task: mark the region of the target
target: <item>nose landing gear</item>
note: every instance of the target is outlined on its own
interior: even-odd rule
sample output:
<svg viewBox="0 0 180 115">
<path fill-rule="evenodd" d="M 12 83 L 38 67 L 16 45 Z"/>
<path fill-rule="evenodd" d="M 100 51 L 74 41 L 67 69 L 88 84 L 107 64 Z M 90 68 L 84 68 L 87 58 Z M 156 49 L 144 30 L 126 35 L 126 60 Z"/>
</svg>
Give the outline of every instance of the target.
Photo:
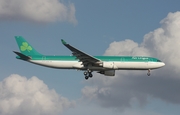
<svg viewBox="0 0 180 115">
<path fill-rule="evenodd" d="M 150 76 L 150 69 L 148 69 L 148 71 L 147 75 Z"/>
</svg>

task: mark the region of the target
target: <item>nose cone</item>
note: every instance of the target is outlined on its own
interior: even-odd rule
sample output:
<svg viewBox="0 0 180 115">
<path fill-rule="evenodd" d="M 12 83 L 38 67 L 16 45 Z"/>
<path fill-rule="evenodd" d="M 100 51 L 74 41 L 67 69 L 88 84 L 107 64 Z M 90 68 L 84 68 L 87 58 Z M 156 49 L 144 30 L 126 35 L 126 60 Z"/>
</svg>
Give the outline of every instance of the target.
<svg viewBox="0 0 180 115">
<path fill-rule="evenodd" d="M 163 62 L 161 62 L 161 67 L 165 66 L 165 63 Z"/>
</svg>

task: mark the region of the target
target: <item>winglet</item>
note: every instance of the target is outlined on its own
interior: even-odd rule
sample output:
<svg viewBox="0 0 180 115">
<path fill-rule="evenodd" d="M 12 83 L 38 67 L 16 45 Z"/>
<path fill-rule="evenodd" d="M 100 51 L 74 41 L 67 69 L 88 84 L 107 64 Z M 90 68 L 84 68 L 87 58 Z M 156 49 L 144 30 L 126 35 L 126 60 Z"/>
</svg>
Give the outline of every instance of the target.
<svg viewBox="0 0 180 115">
<path fill-rule="evenodd" d="M 61 40 L 62 44 L 66 45 L 67 44 L 62 38 Z"/>
</svg>

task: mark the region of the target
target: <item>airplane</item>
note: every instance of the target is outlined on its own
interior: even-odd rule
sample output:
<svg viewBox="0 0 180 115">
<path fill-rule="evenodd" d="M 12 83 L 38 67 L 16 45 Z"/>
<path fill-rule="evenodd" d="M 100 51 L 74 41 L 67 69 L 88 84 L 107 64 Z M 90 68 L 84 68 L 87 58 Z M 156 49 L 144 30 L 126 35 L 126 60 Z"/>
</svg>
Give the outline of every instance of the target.
<svg viewBox="0 0 180 115">
<path fill-rule="evenodd" d="M 59 69 L 75 69 L 84 71 L 84 75 L 86 80 L 89 78 L 93 77 L 92 71 L 96 71 L 98 73 L 103 74 L 107 76 L 115 76 L 115 71 L 118 70 L 146 70 L 148 71 L 147 75 L 150 76 L 150 71 L 153 69 L 157 69 L 162 67 L 165 66 L 165 63 L 158 59 L 153 57 L 141 56 L 93 56 L 86 53 L 78 49 L 67 43 L 62 39 L 61 40 L 62 44 L 68 48 L 72 53 L 72 56 L 57 56 L 43 55 L 38 52 L 21 36 L 15 36 L 16 41 L 19 47 L 20 52 L 14 51 L 12 51 L 16 54 L 17 54 L 16 58 L 22 60 L 35 64 L 47 67 Z"/>
</svg>

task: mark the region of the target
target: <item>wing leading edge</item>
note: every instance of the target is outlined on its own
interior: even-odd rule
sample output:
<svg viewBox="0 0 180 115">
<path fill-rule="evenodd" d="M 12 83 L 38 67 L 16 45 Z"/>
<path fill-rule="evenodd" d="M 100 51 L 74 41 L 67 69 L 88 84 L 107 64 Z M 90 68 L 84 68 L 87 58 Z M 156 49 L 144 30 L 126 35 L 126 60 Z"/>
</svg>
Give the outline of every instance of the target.
<svg viewBox="0 0 180 115">
<path fill-rule="evenodd" d="M 73 56 L 74 56 L 78 59 L 79 59 L 80 62 L 82 62 L 82 64 L 86 66 L 86 65 L 93 64 L 100 64 L 102 61 L 90 55 L 85 53 L 82 51 L 81 51 L 67 43 L 62 39 L 61 40 L 62 44 L 66 46 L 68 49 L 72 51 Z"/>
</svg>

